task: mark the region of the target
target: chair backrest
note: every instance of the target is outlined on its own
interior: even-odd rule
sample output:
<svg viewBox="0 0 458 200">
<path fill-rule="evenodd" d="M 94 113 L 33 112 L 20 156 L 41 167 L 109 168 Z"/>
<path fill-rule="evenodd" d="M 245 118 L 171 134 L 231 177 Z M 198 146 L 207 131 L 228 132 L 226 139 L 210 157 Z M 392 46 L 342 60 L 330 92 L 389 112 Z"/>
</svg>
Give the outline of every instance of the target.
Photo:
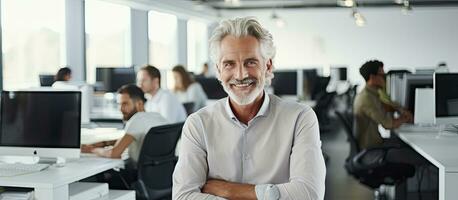
<svg viewBox="0 0 458 200">
<path fill-rule="evenodd" d="M 172 175 L 176 163 L 175 150 L 178 140 L 180 137 L 184 123 L 175 123 L 177 124 L 172 124 L 154 127 L 149 130 L 144 139 L 137 166 L 138 170 L 138 179 L 142 181 L 146 188 L 150 190 L 158 190 L 170 188 L 172 187 Z"/>
<path fill-rule="evenodd" d="M 353 122 L 353 117 L 352 113 L 346 112 L 348 113 L 344 113 L 337 111 L 335 113 L 342 123 L 344 127 L 346 135 L 347 135 L 347 140 L 349 141 L 350 145 L 350 154 L 348 158 L 350 158 L 354 156 L 361 151 L 360 147 L 354 135 Z"/>
<path fill-rule="evenodd" d="M 227 95 L 227 94 L 217 78 L 211 77 L 209 78 L 205 77 L 201 77 L 197 76 L 196 78 L 195 76 L 195 81 L 199 83 L 202 87 L 208 98 L 209 99 L 220 99 L 228 96 Z"/>
<path fill-rule="evenodd" d="M 317 103 L 314 107 L 314 111 L 317 112 L 326 111 L 330 109 L 332 105 L 334 99 L 337 94 L 336 92 L 332 92 L 328 93 L 329 92 L 322 92 L 317 99 Z"/>
<path fill-rule="evenodd" d="M 185 109 L 188 116 L 194 112 L 194 105 L 196 105 L 192 102 L 185 102 L 187 103 L 183 103 L 183 105 Z"/>
<path fill-rule="evenodd" d="M 40 82 L 40 86 L 44 87 L 45 86 L 53 86 L 51 85 L 55 82 L 54 78 L 54 75 L 50 75 L 40 74 L 39 77 Z"/>
</svg>

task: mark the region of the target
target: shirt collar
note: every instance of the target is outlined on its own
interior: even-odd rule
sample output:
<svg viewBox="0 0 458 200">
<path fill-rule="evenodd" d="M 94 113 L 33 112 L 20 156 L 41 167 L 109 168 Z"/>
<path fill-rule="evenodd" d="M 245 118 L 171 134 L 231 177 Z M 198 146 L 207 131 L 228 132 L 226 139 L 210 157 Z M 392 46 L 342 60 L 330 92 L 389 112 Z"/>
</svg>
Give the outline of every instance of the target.
<svg viewBox="0 0 458 200">
<path fill-rule="evenodd" d="M 152 96 L 149 94 L 145 95 L 145 98 L 148 100 L 152 100 L 150 101 L 155 102 L 159 100 L 161 95 L 162 95 L 163 91 L 160 87 L 154 96 Z"/>
<path fill-rule="evenodd" d="M 368 92 L 372 93 L 378 96 L 378 92 L 377 91 L 378 89 L 377 88 L 366 85 L 365 88 Z"/>
<path fill-rule="evenodd" d="M 263 90 L 264 95 L 264 99 L 259 111 L 253 119 L 259 116 L 263 116 L 267 115 L 268 107 L 269 109 L 270 98 L 268 94 L 264 91 Z M 226 98 L 225 109 L 227 113 L 231 119 L 237 119 L 230 106 L 230 102 L 229 97 Z"/>
</svg>

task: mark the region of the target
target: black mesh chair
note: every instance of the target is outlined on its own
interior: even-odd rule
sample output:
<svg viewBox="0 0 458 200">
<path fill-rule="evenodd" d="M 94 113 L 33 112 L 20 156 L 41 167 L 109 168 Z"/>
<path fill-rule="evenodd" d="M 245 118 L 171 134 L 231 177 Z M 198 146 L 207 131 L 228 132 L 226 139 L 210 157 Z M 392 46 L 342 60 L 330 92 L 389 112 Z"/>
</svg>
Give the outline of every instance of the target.
<svg viewBox="0 0 458 200">
<path fill-rule="evenodd" d="M 194 103 L 192 102 L 185 102 L 187 103 L 183 103 L 183 105 L 185 109 L 188 116 L 194 112 Z"/>
<path fill-rule="evenodd" d="M 39 77 L 40 82 L 40 86 L 44 87 L 45 86 L 52 86 L 55 81 L 54 79 L 54 75 L 50 75 L 40 74 Z"/>
<path fill-rule="evenodd" d="M 395 185 L 404 181 L 405 179 L 413 176 L 415 172 L 414 166 L 407 164 L 395 163 L 391 163 L 386 160 L 387 150 L 394 147 L 361 149 L 353 133 L 353 115 L 350 113 L 346 113 L 336 112 L 337 117 L 339 118 L 345 128 L 348 140 L 350 144 L 350 153 L 345 162 L 345 167 L 348 173 L 350 174 L 360 182 L 365 185 L 375 190 L 376 190 L 382 185 Z"/>
<path fill-rule="evenodd" d="M 138 173 L 138 181 L 133 185 L 137 192 L 137 199 L 145 199 L 149 200 L 164 199 L 170 198 L 172 193 L 172 176 L 176 163 L 178 159 L 175 155 L 175 150 L 178 140 L 180 137 L 184 123 L 178 123 L 174 124 L 166 125 L 151 128 L 145 137 L 141 150 L 137 166 Z"/>
</svg>

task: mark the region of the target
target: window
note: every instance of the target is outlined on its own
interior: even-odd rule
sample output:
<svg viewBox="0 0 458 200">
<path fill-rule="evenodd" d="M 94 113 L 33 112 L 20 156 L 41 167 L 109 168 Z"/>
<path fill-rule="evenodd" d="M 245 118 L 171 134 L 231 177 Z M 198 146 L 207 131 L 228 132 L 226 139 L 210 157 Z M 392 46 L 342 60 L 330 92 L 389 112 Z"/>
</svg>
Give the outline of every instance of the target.
<svg viewBox="0 0 458 200">
<path fill-rule="evenodd" d="M 188 70 L 193 72 L 197 74 L 201 73 L 203 68 L 202 68 L 204 63 L 208 62 L 209 58 L 208 53 L 208 37 L 207 26 L 205 23 L 194 20 L 189 20 L 187 24 L 188 32 L 187 30 L 188 37 L 187 35 L 188 46 L 187 44 L 188 50 Z"/>
<path fill-rule="evenodd" d="M 85 1 L 85 20 L 86 42 L 86 49 L 87 81 L 91 83 L 95 83 L 95 75 L 96 67 L 127 67 L 131 65 L 130 30 L 130 8 L 126 6 L 100 1 L 97 1 Z"/>
<path fill-rule="evenodd" d="M 64 63 L 65 57 L 64 25 L 65 13 L 65 1 L 57 0 L 43 0 L 39 1 L 33 0 L 1 0 L 2 36 L 3 70 L 3 81 L 5 90 L 12 90 L 36 86 L 39 86 L 39 74 L 55 74 L 60 66 Z"/>
<path fill-rule="evenodd" d="M 177 22 L 177 17 L 171 14 L 162 13 L 154 11 L 150 11 L 148 15 L 148 20 L 149 54 L 149 63 L 153 65 L 159 69 L 170 69 L 174 66 L 178 64 L 178 49 Z"/>
</svg>

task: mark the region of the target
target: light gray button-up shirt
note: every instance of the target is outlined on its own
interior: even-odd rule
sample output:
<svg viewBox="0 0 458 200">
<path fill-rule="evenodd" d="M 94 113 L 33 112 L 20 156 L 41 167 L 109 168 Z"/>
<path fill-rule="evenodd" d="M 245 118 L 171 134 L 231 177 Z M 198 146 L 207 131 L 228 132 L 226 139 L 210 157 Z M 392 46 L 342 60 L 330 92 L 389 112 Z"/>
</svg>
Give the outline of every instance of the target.
<svg viewBox="0 0 458 200">
<path fill-rule="evenodd" d="M 265 95 L 264 101 L 257 115 L 246 125 L 238 121 L 230 107 L 228 98 L 224 98 L 211 106 L 206 107 L 189 116 L 184 126 L 181 138 L 181 148 L 179 154 L 179 159 L 173 175 L 173 199 L 181 200 L 198 199 L 222 199 L 222 198 L 203 193 L 201 193 L 201 189 L 208 179 L 219 179 L 232 182 L 252 184 L 256 185 L 257 195 L 260 199 L 258 187 L 265 184 L 272 184 L 279 193 L 281 199 L 324 199 L 326 169 L 322 154 L 318 123 L 315 113 L 310 107 L 293 102 L 285 101 L 273 95 Z"/>
</svg>

